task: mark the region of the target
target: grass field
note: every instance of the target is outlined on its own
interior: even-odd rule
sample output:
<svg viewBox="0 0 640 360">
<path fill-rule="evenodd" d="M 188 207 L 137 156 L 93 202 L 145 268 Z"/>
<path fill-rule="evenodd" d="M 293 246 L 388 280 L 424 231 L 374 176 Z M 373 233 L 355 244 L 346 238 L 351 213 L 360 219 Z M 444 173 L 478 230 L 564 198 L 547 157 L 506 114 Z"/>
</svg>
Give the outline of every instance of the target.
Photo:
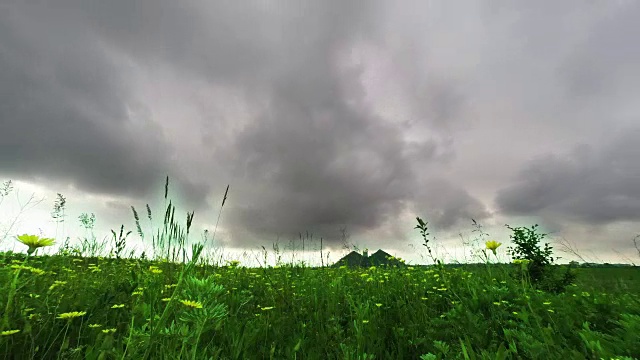
<svg viewBox="0 0 640 360">
<path fill-rule="evenodd" d="M 532 262 L 459 266 L 440 265 L 393 268 L 313 268 L 300 264 L 285 264 L 277 267 L 245 268 L 235 263 L 213 265 L 201 256 L 205 244 L 194 244 L 187 257 L 185 234 L 170 216 L 165 216 L 164 228 L 153 239 L 155 260 L 123 258 L 124 240 L 113 232 L 116 251 L 110 256 L 91 256 L 91 244 L 79 249 L 63 249 L 55 256 L 37 256 L 37 248 L 52 245 L 45 239 L 18 237 L 29 246 L 29 253 L 0 253 L 0 307 L 3 311 L 0 332 L 0 358 L 13 359 L 630 359 L 640 358 L 640 268 L 577 268 L 575 281 L 547 290 L 533 279 L 536 252 L 530 254 Z M 565 274 L 568 267 L 546 264 L 544 275 L 551 277 L 549 268 Z"/>
</svg>

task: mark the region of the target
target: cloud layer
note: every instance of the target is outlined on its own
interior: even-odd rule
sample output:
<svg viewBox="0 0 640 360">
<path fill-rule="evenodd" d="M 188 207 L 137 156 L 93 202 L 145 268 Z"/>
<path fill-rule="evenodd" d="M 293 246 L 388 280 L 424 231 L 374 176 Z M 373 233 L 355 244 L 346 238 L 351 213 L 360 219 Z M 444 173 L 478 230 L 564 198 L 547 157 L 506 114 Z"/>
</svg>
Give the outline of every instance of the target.
<svg viewBox="0 0 640 360">
<path fill-rule="evenodd" d="M 213 219 L 226 184 L 232 184 L 224 224 L 229 243 L 240 248 L 309 231 L 325 238 L 325 245 L 340 248 L 339 229 L 347 225 L 350 233 L 386 248 L 405 248 L 417 215 L 427 219 L 436 230 L 451 234 L 469 225 L 471 218 L 501 226 L 512 217 L 529 217 L 566 234 L 623 223 L 630 225 L 607 244 L 624 247 L 632 236 L 629 230 L 640 222 L 640 126 L 637 96 L 640 91 L 640 48 L 632 45 L 639 28 L 640 5 L 634 2 L 513 2 L 468 5 L 360 1 L 335 3 L 280 1 L 275 5 L 257 1 L 214 3 L 191 1 L 61 1 L 56 5 L 10 0 L 0 6 L 0 176 L 36 183 L 53 189 L 73 185 L 77 192 L 146 201 L 168 174 L 183 196 L 183 207 L 195 210 L 197 217 Z M 579 239 L 587 247 L 597 239 Z M 614 233 L 603 231 L 599 243 Z"/>
</svg>

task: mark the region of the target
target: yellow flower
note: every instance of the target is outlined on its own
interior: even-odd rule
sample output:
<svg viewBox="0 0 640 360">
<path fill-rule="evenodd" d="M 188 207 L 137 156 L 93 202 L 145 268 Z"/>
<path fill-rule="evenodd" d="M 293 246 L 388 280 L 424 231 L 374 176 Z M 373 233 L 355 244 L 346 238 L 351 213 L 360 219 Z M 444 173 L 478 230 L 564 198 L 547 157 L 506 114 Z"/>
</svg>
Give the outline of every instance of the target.
<svg viewBox="0 0 640 360">
<path fill-rule="evenodd" d="M 0 332 L 1 337 L 2 336 L 6 336 L 15 334 L 21 331 L 22 330 L 6 330 L 8 331 L 4 331 Z"/>
<path fill-rule="evenodd" d="M 54 281 L 54 285 L 53 283 L 49 288 L 49 291 L 51 291 L 58 286 L 64 285 L 68 282 L 64 281 Z"/>
<path fill-rule="evenodd" d="M 40 238 L 36 235 L 30 235 L 24 234 L 16 237 L 16 239 L 20 242 L 28 246 L 29 247 L 28 252 L 29 255 L 36 251 L 37 248 L 42 247 L 54 245 L 55 243 L 54 239 L 48 238 Z"/>
<path fill-rule="evenodd" d="M 197 302 L 189 300 L 181 300 L 180 302 L 184 305 L 190 307 L 199 309 L 203 308 L 203 305 L 199 302 Z"/>
<path fill-rule="evenodd" d="M 85 312 L 68 312 L 66 313 L 62 313 L 56 318 L 61 319 L 71 319 L 77 317 L 83 316 L 87 313 Z"/>
<path fill-rule="evenodd" d="M 503 244 L 492 240 L 486 242 L 486 248 L 494 253 L 495 256 L 496 254 L 496 249 Z"/>
</svg>

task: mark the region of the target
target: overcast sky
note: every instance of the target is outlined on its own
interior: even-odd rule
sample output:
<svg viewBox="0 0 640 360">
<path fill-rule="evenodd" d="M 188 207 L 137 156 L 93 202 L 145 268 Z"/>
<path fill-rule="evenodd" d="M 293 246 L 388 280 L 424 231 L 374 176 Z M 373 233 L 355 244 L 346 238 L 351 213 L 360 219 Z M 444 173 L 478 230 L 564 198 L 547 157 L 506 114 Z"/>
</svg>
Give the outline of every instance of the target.
<svg viewBox="0 0 640 360">
<path fill-rule="evenodd" d="M 201 240 L 204 228 L 213 231 L 226 185 L 230 185 L 215 241 L 234 251 L 254 251 L 278 240 L 282 246 L 308 232 L 318 249 L 320 237 L 334 262 L 345 253 L 340 229 L 347 229 L 350 244 L 397 255 L 413 263 L 426 263 L 415 216 L 428 221 L 432 240 L 442 257 L 464 261 L 462 241 L 477 238 L 471 219 L 475 219 L 489 237 L 505 244 L 500 250 L 504 260 L 511 231 L 506 228 L 538 224 L 552 243 L 564 239 L 574 244 L 588 261 L 640 262 L 632 240 L 640 231 L 640 47 L 640 2 L 634 1 L 281 1 L 58 0 L 53 2 L 4 0 L 0 4 L 0 181 L 12 180 L 15 190 L 0 204 L 0 230 L 7 229 L 30 194 L 46 200 L 22 214 L 8 235 L 43 232 L 47 236 L 64 236 L 51 217 L 57 192 L 67 198 L 64 234 L 75 239 L 86 234 L 77 217 L 82 213 L 96 213 L 96 237 L 103 238 L 124 223 L 132 244 L 139 240 L 130 206 L 134 205 L 144 219 L 147 202 L 162 223 L 165 175 L 170 177 L 170 196 L 177 205 L 176 216 L 184 227 L 187 211 L 195 211 L 191 240 Z M 25 250 L 8 237 L 2 248 Z M 150 238 L 148 221 L 142 227 Z M 555 252 L 569 261 L 575 257 Z"/>
</svg>

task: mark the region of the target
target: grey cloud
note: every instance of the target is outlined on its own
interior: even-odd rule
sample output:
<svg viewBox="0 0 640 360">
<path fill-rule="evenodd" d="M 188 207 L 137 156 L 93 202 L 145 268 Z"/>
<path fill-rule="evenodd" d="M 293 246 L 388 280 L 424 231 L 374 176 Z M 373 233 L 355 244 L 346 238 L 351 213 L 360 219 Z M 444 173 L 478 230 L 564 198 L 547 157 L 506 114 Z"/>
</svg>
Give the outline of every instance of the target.
<svg viewBox="0 0 640 360">
<path fill-rule="evenodd" d="M 504 215 L 513 215 L 533 214 L 541 212 L 547 212 L 561 218 L 599 225 L 622 221 L 640 221 L 640 167 L 638 160 L 640 156 L 640 146 L 637 140 L 640 133 L 640 128 L 626 130 L 610 140 L 604 147 L 594 149 L 590 146 L 584 145 L 575 148 L 573 152 L 562 158 L 552 155 L 532 161 L 524 167 L 515 183 L 497 192 L 496 201 Z"/>
<path fill-rule="evenodd" d="M 0 108 L 1 129 L 0 134 L 0 171 L 16 179 L 45 179 L 52 182 L 67 181 L 74 183 L 78 189 L 94 192 L 124 192 L 129 194 L 144 192 L 145 184 L 162 174 L 164 165 L 162 161 L 163 141 L 152 126 L 144 128 L 144 134 L 125 132 L 127 117 L 125 103 L 128 93 L 125 80 L 120 76 L 121 70 L 89 34 L 73 28 L 78 24 L 70 14 L 58 11 L 48 12 L 43 8 L 21 4 L 11 6 L 0 14 L 0 80 L 1 85 Z"/>
<path fill-rule="evenodd" d="M 232 186 L 224 217 L 225 232 L 234 234 L 234 245 L 248 247 L 260 239 L 294 235 L 308 230 L 337 246 L 339 228 L 346 224 L 352 234 L 392 232 L 402 241 L 402 231 L 393 227 L 402 214 L 412 211 L 445 232 L 494 216 L 481 201 L 491 197 L 499 182 L 527 157 L 536 153 L 535 142 L 545 142 L 549 153 L 557 152 L 559 144 L 590 143 L 565 157 L 547 156 L 530 163 L 515 182 L 499 191 L 495 199 L 503 215 L 527 215 L 553 218 L 555 230 L 566 220 L 587 222 L 637 221 L 637 172 L 633 160 L 639 154 L 630 134 L 601 145 L 601 135 L 607 128 L 625 130 L 621 118 L 634 113 L 638 51 L 625 42 L 636 28 L 637 7 L 618 10 L 608 3 L 576 6 L 570 3 L 530 2 L 475 5 L 373 2 L 254 2 L 96 1 L 66 0 L 51 6 L 12 0 L 0 6 L 0 173 L 14 178 L 43 179 L 50 184 L 72 183 L 80 190 L 136 199 L 162 196 L 150 191 L 169 174 L 172 188 L 179 188 L 182 209 L 196 210 L 196 221 L 210 215 L 227 183 Z M 142 71 L 149 77 L 147 86 L 216 88 L 226 95 L 233 93 L 251 116 L 241 121 L 220 115 L 227 99 L 182 97 L 174 104 L 195 109 L 188 122 L 161 115 L 154 98 L 136 93 L 134 83 Z M 369 59 L 352 66 L 339 62 L 364 43 L 388 62 L 389 81 L 401 91 L 402 118 L 387 119 L 378 115 L 365 100 L 369 94 L 361 82 Z M 154 80 L 153 75 L 169 73 L 170 85 Z M 194 125 L 194 131 L 164 131 Z M 494 168 L 480 173 L 483 165 Z"/>
<path fill-rule="evenodd" d="M 629 91 L 636 87 L 640 75 L 637 64 L 640 60 L 640 48 L 630 44 L 634 41 L 627 38 L 626 34 L 636 34 L 640 32 L 640 25 L 637 20 L 637 15 L 640 11 L 640 4 L 636 2 L 628 2 L 622 3 L 616 8 L 608 10 L 609 14 L 598 22 L 582 36 L 583 40 L 578 42 L 570 49 L 567 58 L 558 68 L 557 74 L 563 81 L 567 100 L 586 105 L 590 102 L 600 103 L 604 100 L 611 102 L 617 99 L 626 100 L 625 94 L 630 95 Z"/>
<path fill-rule="evenodd" d="M 232 151 L 235 156 L 230 159 L 230 163 L 243 163 L 243 167 L 238 167 L 234 177 L 249 179 L 266 187 L 271 194 L 262 201 L 255 199 L 235 216 L 237 226 L 248 226 L 256 231 L 274 232 L 278 230 L 292 234 L 306 230 L 332 232 L 345 222 L 354 230 L 377 226 L 387 216 L 397 213 L 402 207 L 401 202 L 410 195 L 406 190 L 414 187 L 412 170 L 408 161 L 401 156 L 403 144 L 396 129 L 376 122 L 372 116 L 366 117 L 349 111 L 346 106 L 337 104 L 330 112 L 304 116 L 303 111 L 296 109 L 293 103 L 287 108 L 273 114 L 279 121 L 268 117 L 259 120 L 259 126 L 252 127 L 240 136 Z"/>
<path fill-rule="evenodd" d="M 484 204 L 472 196 L 462 187 L 448 180 L 435 177 L 420 183 L 420 189 L 416 193 L 415 204 L 416 211 L 422 218 L 429 221 L 433 226 L 434 230 L 441 231 L 448 231 L 457 229 L 461 226 L 467 226 L 471 218 L 479 222 L 492 217 L 493 215 Z"/>
<path fill-rule="evenodd" d="M 338 7 L 320 3 L 292 1 L 269 5 L 256 1 L 241 2 L 207 3 L 143 0 L 134 2 L 117 0 L 110 2 L 68 0 L 67 5 L 82 12 L 89 22 L 96 24 L 93 29 L 98 36 L 141 62 L 162 62 L 197 77 L 204 77 L 215 84 L 241 88 L 249 98 L 270 90 L 271 84 L 294 73 L 305 77 L 309 80 L 318 80 L 318 74 L 312 71 L 298 72 L 300 67 L 312 68 L 304 62 L 316 58 L 329 58 L 332 54 L 332 45 L 346 42 L 350 36 L 366 33 L 368 14 L 373 7 L 356 2 L 342 4 Z"/>
</svg>

